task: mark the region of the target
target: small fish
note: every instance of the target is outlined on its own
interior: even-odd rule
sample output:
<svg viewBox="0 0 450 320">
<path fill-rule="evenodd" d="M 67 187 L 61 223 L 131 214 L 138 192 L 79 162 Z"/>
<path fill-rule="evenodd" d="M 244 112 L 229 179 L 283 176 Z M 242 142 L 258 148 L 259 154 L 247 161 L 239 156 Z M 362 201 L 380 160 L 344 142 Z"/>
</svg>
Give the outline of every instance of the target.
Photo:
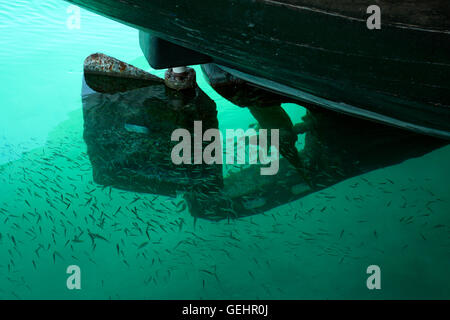
<svg viewBox="0 0 450 320">
<path fill-rule="evenodd" d="M 147 246 L 149 242 L 150 241 L 147 241 L 143 242 L 140 246 L 139 244 L 138 250 L 139 250 Z"/>
<path fill-rule="evenodd" d="M 119 206 L 119 207 L 113 215 L 114 216 L 116 216 L 119 211 L 121 210 L 121 206 Z"/>
<path fill-rule="evenodd" d="M 130 205 L 141 199 L 140 197 L 136 197 L 131 203 L 128 204 Z"/>
<path fill-rule="evenodd" d="M 94 246 L 94 243 L 95 239 L 99 239 L 107 242 L 109 241 L 104 237 L 98 234 L 93 233 L 88 230 L 88 234 L 91 238 L 93 244 Z"/>
</svg>

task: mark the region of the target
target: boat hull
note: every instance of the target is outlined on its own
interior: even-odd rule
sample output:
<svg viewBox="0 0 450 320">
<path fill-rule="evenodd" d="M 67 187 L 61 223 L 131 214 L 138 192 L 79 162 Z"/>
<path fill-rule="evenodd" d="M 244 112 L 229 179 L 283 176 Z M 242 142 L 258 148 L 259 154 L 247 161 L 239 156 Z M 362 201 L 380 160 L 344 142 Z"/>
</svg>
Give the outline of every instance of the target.
<svg viewBox="0 0 450 320">
<path fill-rule="evenodd" d="M 366 10 L 369 4 L 364 1 L 353 1 L 353 7 L 346 6 L 347 0 L 339 7 L 327 6 L 328 1 L 319 1 L 315 7 L 306 0 L 268 1 L 264 0 L 246 1 L 217 0 L 213 2 L 204 0 L 176 0 L 154 1 L 132 0 L 125 1 L 99 0 L 74 0 L 70 1 L 88 9 L 132 26 L 175 44 L 209 56 L 212 61 L 246 77 L 250 81 L 269 89 L 277 91 L 303 102 L 401 127 L 423 133 L 450 139 L 450 54 L 450 36 L 444 1 L 431 1 L 429 6 L 433 6 L 429 12 L 417 3 L 417 14 L 412 8 L 409 15 L 402 14 L 405 4 L 413 5 L 415 1 L 405 1 L 398 5 L 391 1 L 384 1 L 387 7 L 386 19 L 382 21 L 381 30 L 369 30 L 366 25 Z M 442 13 L 438 10 L 442 4 Z"/>
</svg>

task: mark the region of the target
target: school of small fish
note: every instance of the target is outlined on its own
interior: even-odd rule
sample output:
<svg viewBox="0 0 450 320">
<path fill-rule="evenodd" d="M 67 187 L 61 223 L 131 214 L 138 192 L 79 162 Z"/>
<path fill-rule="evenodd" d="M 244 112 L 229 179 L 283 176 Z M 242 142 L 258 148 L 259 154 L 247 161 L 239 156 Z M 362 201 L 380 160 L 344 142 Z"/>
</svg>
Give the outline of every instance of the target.
<svg viewBox="0 0 450 320">
<path fill-rule="evenodd" d="M 92 179 L 92 170 L 79 129 L 65 129 L 64 134 L 50 138 L 46 146 L 23 155 L 21 159 L 0 165 L 0 298 L 73 298 L 75 293 L 65 289 L 66 269 L 68 265 L 80 265 L 83 276 L 83 288 L 80 294 L 84 297 L 107 299 L 126 298 L 185 299 L 246 298 L 251 299 L 364 297 L 370 294 L 365 287 L 365 268 L 371 264 L 379 264 L 386 272 L 386 286 L 392 287 L 423 273 L 416 294 L 429 294 L 433 290 L 425 287 L 436 283 L 429 265 L 437 267 L 436 274 L 450 266 L 449 191 L 435 192 L 432 179 L 415 175 L 391 177 L 384 175 L 395 169 L 382 170 L 348 180 L 340 184 L 257 216 L 222 222 L 198 221 L 194 224 L 183 199 L 124 191 L 95 184 Z M 440 280 L 444 288 L 436 289 L 436 295 L 450 293 L 450 275 L 441 273 Z M 394 293 L 414 294 L 391 288 Z"/>
</svg>

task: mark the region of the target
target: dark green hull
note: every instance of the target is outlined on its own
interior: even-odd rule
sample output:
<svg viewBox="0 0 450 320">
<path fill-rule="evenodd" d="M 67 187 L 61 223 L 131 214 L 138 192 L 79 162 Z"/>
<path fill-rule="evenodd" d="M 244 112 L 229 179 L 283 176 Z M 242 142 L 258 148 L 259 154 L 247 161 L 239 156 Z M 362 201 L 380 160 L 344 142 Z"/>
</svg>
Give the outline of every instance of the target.
<svg viewBox="0 0 450 320">
<path fill-rule="evenodd" d="M 70 0 L 75 4 L 122 22 L 184 47 L 203 53 L 235 74 L 264 87 L 277 91 L 303 102 L 436 136 L 450 138 L 450 39 L 449 14 L 445 1 L 435 0 L 422 4 L 418 1 L 403 1 L 400 5 L 392 0 L 378 2 L 382 15 L 382 30 L 370 30 L 366 27 L 367 9 L 371 2 L 346 0 L 335 4 L 331 1 L 291 0 L 275 1 L 257 0 L 253 1 L 241 0 L 130 0 L 124 1 L 102 0 Z"/>
</svg>

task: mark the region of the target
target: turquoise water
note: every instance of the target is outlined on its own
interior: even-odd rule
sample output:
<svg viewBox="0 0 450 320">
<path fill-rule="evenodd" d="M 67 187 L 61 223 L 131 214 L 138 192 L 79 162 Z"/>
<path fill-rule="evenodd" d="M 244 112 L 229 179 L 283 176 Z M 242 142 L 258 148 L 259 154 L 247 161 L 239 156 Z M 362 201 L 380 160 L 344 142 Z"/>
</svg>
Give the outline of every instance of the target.
<svg viewBox="0 0 450 320">
<path fill-rule="evenodd" d="M 83 60 L 93 52 L 102 52 L 161 76 L 164 71 L 151 70 L 141 53 L 136 30 L 82 10 L 80 29 L 69 29 L 66 24 L 68 4 L 61 1 L 22 1 L 0 3 L 0 183 L 0 299 L 109 299 L 337 299 L 450 298 L 450 237 L 449 210 L 450 146 L 443 147 L 417 158 L 344 181 L 334 186 L 255 216 L 236 220 L 216 222 L 192 219 L 187 210 L 176 209 L 181 198 L 134 193 L 97 185 L 92 179 L 92 170 L 83 136 L 83 118 L 81 92 Z M 217 104 L 220 128 L 246 128 L 255 122 L 248 110 L 235 106 L 214 92 L 199 75 L 198 84 Z M 79 265 L 82 275 L 82 290 L 67 290 L 68 265 Z M 368 290 L 366 269 L 371 265 L 379 265 L 381 270 L 381 290 Z M 148 238 L 141 223 L 130 211 L 134 206 L 138 209 L 143 220 L 154 219 L 159 225 Z M 284 109 L 298 123 L 305 110 L 294 104 L 284 104 Z M 93 205 L 111 217 L 120 206 L 119 213 L 101 225 L 93 210 Z M 103 236 L 92 244 L 87 231 Z M 151 209 L 146 205 L 150 200 L 155 204 Z"/>
</svg>

